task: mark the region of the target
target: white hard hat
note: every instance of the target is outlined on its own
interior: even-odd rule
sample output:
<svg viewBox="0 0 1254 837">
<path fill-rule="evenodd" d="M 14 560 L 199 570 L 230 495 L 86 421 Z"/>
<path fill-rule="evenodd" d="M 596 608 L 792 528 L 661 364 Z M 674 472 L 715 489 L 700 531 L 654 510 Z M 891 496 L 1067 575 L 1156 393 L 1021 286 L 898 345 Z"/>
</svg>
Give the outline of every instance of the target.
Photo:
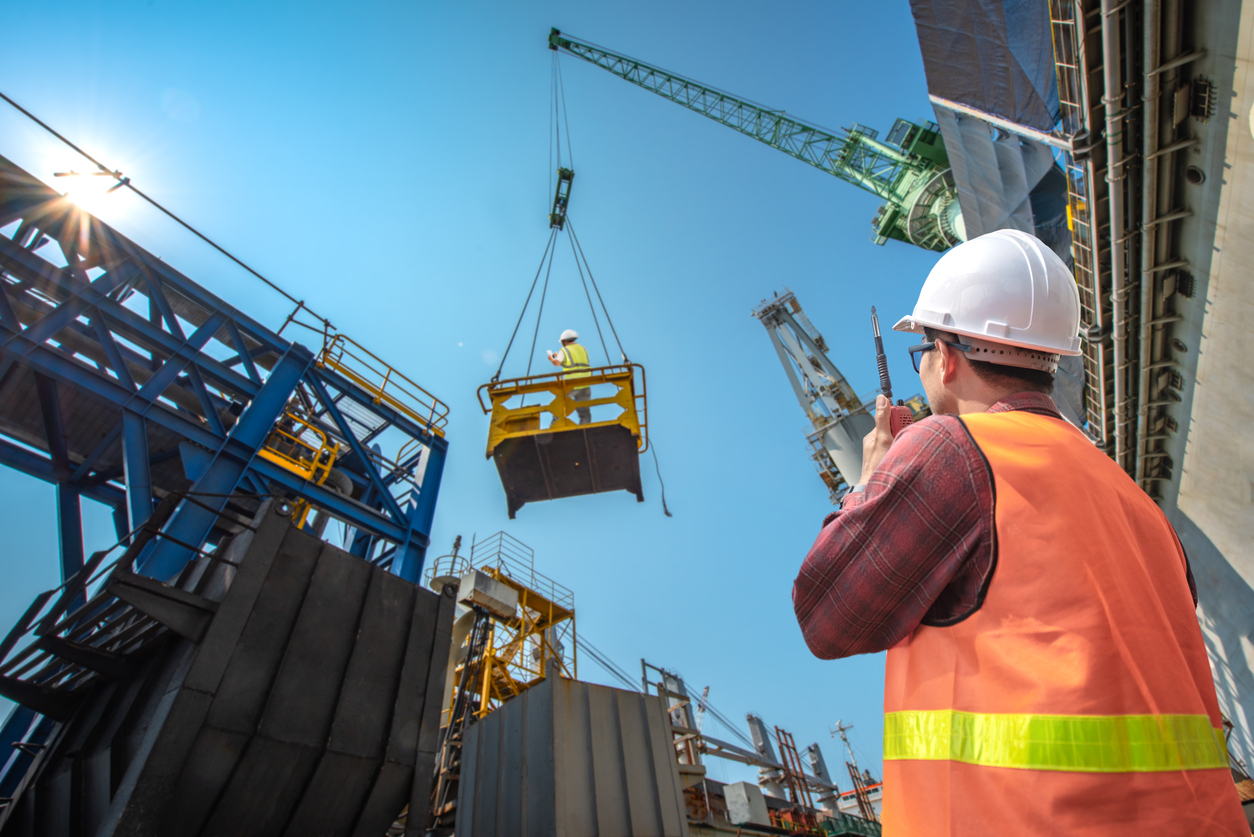
<svg viewBox="0 0 1254 837">
<path fill-rule="evenodd" d="M 896 323 L 893 330 L 920 333 L 927 327 L 962 335 L 972 347 L 969 359 L 1056 372 L 1059 355 L 1080 355 L 1080 300 L 1074 277 L 1056 253 L 1034 236 L 1018 230 L 1000 230 L 974 238 L 951 249 L 936 263 L 924 283 L 913 313 Z"/>
<path fill-rule="evenodd" d="M 560 341 L 564 342 L 568 340 L 577 340 L 579 336 L 573 329 L 567 329 L 560 335 Z"/>
</svg>

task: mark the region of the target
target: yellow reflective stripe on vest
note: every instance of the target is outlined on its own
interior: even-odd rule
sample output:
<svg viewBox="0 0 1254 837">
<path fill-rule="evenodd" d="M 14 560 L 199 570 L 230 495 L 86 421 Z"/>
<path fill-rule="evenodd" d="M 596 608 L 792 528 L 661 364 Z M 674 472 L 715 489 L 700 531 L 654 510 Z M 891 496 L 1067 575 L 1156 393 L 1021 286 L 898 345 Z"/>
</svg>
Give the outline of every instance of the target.
<svg viewBox="0 0 1254 837">
<path fill-rule="evenodd" d="M 1019 714 L 986 714 L 946 710 L 893 712 L 885 715 L 884 760 L 948 760 L 983 766 L 1083 772 L 1150 772 L 1229 767 L 1226 744 L 1221 730 L 1213 728 L 1207 715 L 1133 715 L 1099 716 Z"/>
</svg>

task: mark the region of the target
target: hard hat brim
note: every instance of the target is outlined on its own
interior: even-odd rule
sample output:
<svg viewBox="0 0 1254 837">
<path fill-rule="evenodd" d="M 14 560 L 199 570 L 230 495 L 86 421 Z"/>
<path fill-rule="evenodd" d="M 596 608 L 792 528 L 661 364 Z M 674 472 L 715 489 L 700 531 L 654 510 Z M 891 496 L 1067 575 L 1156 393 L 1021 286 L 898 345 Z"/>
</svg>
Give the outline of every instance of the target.
<svg viewBox="0 0 1254 837">
<path fill-rule="evenodd" d="M 908 314 L 899 320 L 893 327 L 894 331 L 923 334 L 926 327 L 988 342 L 1025 349 L 1032 351 L 1067 356 L 1077 356 L 1082 354 L 1080 339 L 1078 335 L 1074 338 L 1072 347 L 1066 348 L 1039 345 L 1026 342 L 1003 339 L 967 329 L 956 328 L 951 325 L 925 321 Z"/>
</svg>

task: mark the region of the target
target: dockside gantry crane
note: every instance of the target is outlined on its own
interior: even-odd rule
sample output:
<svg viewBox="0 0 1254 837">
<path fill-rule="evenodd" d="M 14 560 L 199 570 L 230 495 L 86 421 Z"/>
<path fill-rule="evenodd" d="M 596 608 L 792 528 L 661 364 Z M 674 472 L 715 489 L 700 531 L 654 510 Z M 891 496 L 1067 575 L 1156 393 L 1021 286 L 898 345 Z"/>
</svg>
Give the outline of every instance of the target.
<svg viewBox="0 0 1254 837">
<path fill-rule="evenodd" d="M 807 432 L 807 441 L 818 472 L 828 489 L 834 503 L 840 499 L 850 486 L 859 482 L 862 465 L 862 437 L 874 427 L 873 413 L 827 356 L 824 338 L 807 318 L 794 294 L 787 289 L 762 303 L 751 312 L 765 327 L 798 401 L 811 424 Z"/>
<path fill-rule="evenodd" d="M 873 241 L 880 245 L 892 238 L 934 251 L 944 251 L 966 239 L 961 211 L 940 132 L 935 123 L 897 119 L 886 138 L 880 141 L 877 131 L 853 122 L 840 135 L 654 66 L 571 37 L 553 27 L 548 42 L 550 49 L 584 59 L 630 82 L 728 126 L 880 197 L 884 201 L 873 220 Z"/>
</svg>

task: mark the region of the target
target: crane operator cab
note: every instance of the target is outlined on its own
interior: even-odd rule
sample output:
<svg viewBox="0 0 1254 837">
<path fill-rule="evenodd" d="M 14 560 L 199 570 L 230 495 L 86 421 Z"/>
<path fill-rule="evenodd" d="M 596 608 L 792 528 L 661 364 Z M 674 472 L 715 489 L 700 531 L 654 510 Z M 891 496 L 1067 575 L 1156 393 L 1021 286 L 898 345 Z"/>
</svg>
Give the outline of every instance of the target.
<svg viewBox="0 0 1254 837">
<path fill-rule="evenodd" d="M 491 382 L 479 388 L 480 405 L 490 417 L 487 457 L 494 459 L 504 490 L 510 519 L 525 503 L 626 489 L 643 502 L 638 456 L 647 449 L 647 411 L 644 368 L 635 362 L 599 367 L 580 365 L 563 366 L 563 371 Z"/>
</svg>

